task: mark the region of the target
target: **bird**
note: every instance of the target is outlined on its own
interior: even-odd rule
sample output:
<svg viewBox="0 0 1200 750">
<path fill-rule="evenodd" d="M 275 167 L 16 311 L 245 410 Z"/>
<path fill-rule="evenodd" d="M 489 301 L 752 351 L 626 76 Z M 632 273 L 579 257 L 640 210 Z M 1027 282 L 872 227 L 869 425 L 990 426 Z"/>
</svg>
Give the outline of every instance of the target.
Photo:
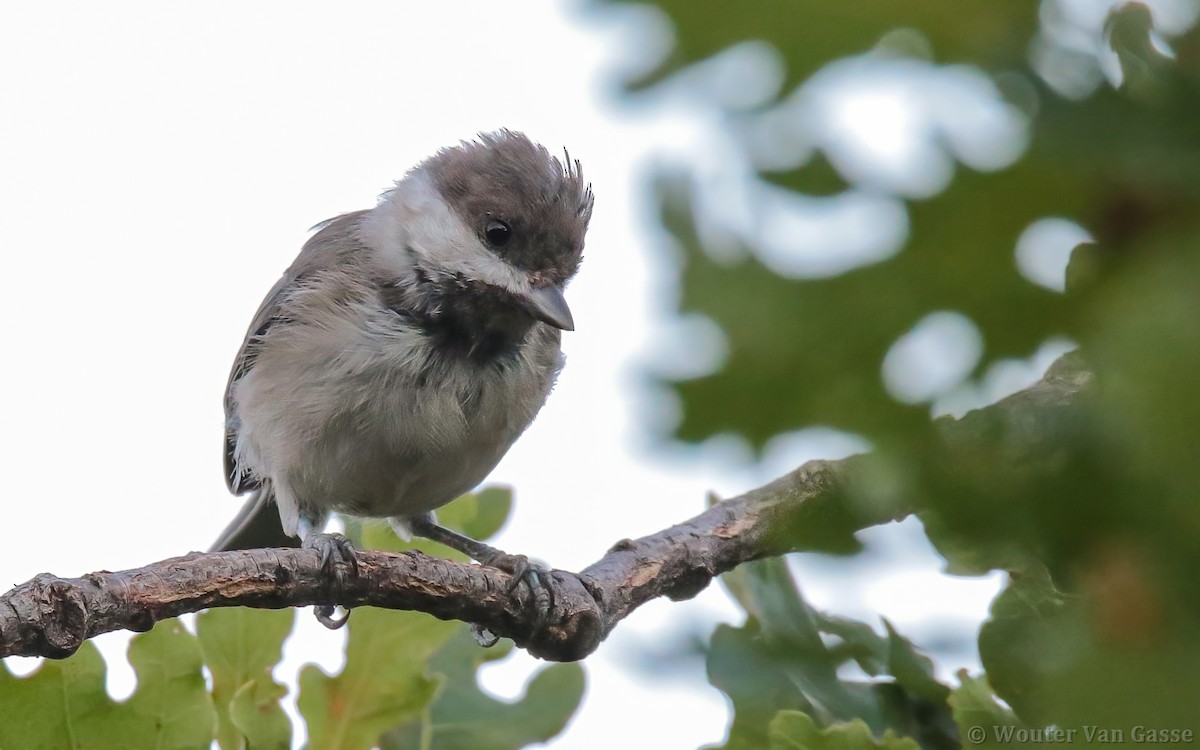
<svg viewBox="0 0 1200 750">
<path fill-rule="evenodd" d="M 320 551 L 323 566 L 356 565 L 348 540 L 323 531 L 332 512 L 388 520 L 401 537 L 423 536 L 462 551 L 474 560 L 512 571 L 515 585 L 531 572 L 527 557 L 508 554 L 438 525 L 433 511 L 480 484 L 539 413 L 562 369 L 561 335 L 575 326 L 563 291 L 580 266 L 595 197 L 579 163 L 564 150 L 562 161 L 519 131 L 496 130 L 442 149 L 412 168 L 370 208 L 340 215 L 321 223 L 257 309 L 232 367 L 225 393 L 225 476 L 229 492 L 247 499 L 211 551 L 299 545 Z M 316 615 L 328 627 L 339 627 L 331 606 L 319 606 Z"/>
</svg>

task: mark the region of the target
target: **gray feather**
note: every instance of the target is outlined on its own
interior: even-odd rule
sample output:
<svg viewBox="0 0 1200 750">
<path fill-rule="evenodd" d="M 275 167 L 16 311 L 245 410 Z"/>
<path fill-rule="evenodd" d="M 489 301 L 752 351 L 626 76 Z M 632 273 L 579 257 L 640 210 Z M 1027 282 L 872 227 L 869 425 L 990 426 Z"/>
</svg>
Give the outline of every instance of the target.
<svg viewBox="0 0 1200 750">
<path fill-rule="evenodd" d="M 226 391 L 225 477 L 232 493 L 254 492 L 217 544 L 220 549 L 287 544 L 304 529 L 320 527 L 331 511 L 374 517 L 409 518 L 426 514 L 479 484 L 541 410 L 562 365 L 559 330 L 546 322 L 567 326 L 571 314 L 560 294 L 578 266 L 593 199 L 576 166 L 565 166 L 519 134 L 506 133 L 441 153 L 409 174 L 374 209 L 342 215 L 322 225 L 259 307 L 231 371 Z M 490 245 L 483 229 L 489 218 L 503 215 L 512 227 L 513 239 L 505 253 Z"/>
</svg>

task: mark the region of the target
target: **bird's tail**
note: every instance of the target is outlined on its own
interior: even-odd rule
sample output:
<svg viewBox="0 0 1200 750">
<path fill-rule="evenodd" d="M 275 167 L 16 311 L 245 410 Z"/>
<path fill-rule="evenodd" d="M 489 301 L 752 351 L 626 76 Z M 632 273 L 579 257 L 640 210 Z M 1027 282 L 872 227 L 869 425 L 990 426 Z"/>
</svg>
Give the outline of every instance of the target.
<svg viewBox="0 0 1200 750">
<path fill-rule="evenodd" d="M 300 540 L 285 533 L 274 500 L 274 495 L 269 484 L 255 489 L 236 516 L 221 534 L 209 551 L 214 552 L 242 549 L 251 549 L 273 547 L 299 547 Z"/>
</svg>

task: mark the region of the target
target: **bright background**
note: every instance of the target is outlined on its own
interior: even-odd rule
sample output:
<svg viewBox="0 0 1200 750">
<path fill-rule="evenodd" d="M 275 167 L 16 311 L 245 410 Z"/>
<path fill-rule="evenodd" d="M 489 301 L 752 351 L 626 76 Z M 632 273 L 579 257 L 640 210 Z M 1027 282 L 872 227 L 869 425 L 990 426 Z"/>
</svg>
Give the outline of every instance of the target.
<svg viewBox="0 0 1200 750">
<path fill-rule="evenodd" d="M 583 269 L 567 293 L 578 327 L 565 338 L 568 365 L 544 412 L 488 480 L 517 487 L 517 509 L 497 545 L 578 571 L 619 539 L 650 533 L 702 511 L 708 490 L 727 496 L 752 488 L 812 457 L 836 457 L 863 448 L 852 437 L 814 429 L 777 440 L 757 464 L 735 440 L 688 448 L 661 441 L 674 407 L 646 378 L 647 368 L 703 368 L 703 327 L 671 320 L 675 292 L 670 248 L 646 201 L 648 163 L 687 160 L 720 149 L 720 121 L 671 97 L 627 98 L 618 89 L 623 74 L 650 64 L 646 50 L 669 50 L 669 28 L 645 12 L 543 2 L 353 3 L 293 3 L 81 3 L 0 5 L 0 325 L 5 424 L 0 440 L 9 532 L 0 548 L 0 584 L 13 586 L 44 570 L 71 577 L 98 569 L 121 570 L 208 546 L 238 507 L 221 480 L 222 393 L 230 364 L 259 301 L 305 241 L 307 228 L 335 214 L 368 206 L 415 162 L 476 132 L 509 126 L 580 159 L 598 197 Z M 623 623 L 586 665 L 590 687 L 583 707 L 554 748 L 589 748 L 625 745 L 634 727 L 647 746 L 692 747 L 724 737 L 725 699 L 704 681 L 700 659 L 674 659 L 669 670 L 647 656 L 683 652 L 716 621 L 742 619 L 715 584 L 693 602 L 648 604 Z M 997 577 L 980 581 L 945 578 L 912 522 L 867 533 L 868 553 L 852 560 L 805 557 L 796 562 L 807 597 L 819 606 L 873 621 L 880 613 L 937 656 L 942 671 L 977 665 L 970 634 L 1000 585 Z M 277 676 L 290 683 L 304 662 L 338 670 L 344 634 L 325 631 L 304 611 Z M 485 687 L 501 695 L 517 695 L 536 662 L 520 652 L 481 674 Z M 134 678 L 123 657 L 127 633 L 96 639 L 110 662 L 110 691 L 128 696 Z M 854 216 L 805 230 L 825 234 L 850 231 Z M 9 659 L 9 668 L 26 673 L 37 660 Z M 847 112 L 859 121 L 872 119 L 861 107 Z M 1036 377 L 1039 361 L 1018 379 Z"/>
</svg>

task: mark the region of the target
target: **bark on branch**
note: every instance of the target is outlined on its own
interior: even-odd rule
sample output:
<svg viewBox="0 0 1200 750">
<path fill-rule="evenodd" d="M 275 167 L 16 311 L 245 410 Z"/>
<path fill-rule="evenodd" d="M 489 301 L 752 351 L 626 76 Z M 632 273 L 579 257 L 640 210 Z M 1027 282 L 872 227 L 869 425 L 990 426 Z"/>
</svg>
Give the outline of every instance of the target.
<svg viewBox="0 0 1200 750">
<path fill-rule="evenodd" d="M 677 601 L 695 596 L 716 576 L 748 561 L 804 549 L 828 549 L 846 545 L 857 530 L 905 517 L 918 509 L 915 499 L 894 499 L 885 503 L 857 502 L 851 486 L 870 470 L 868 455 L 837 461 L 812 461 L 763 487 L 716 504 L 688 521 L 639 539 L 618 541 L 600 560 L 578 573 L 553 570 L 556 597 L 547 623 L 539 627 L 529 589 L 522 585 L 509 595 L 510 576 L 496 569 L 441 560 L 421 553 L 358 552 L 359 575 L 348 576 L 340 592 L 334 592 L 316 551 L 284 548 L 187 555 L 120 572 L 99 572 L 68 580 L 44 573 L 0 596 L 0 655 L 69 656 L 88 638 L 117 629 L 147 631 L 156 621 L 211 607 L 234 606 L 278 608 L 327 603 L 422 611 L 437 617 L 477 623 L 493 633 L 510 638 L 536 656 L 555 661 L 578 660 L 590 654 L 624 617 L 646 602 L 663 595 Z M 1065 356 L 1037 384 L 984 409 L 941 423 L 943 438 L 952 445 L 994 438 L 998 428 L 1023 453 L 1045 439 L 1056 412 L 1071 405 L 1091 379 L 1072 354 Z"/>
</svg>

